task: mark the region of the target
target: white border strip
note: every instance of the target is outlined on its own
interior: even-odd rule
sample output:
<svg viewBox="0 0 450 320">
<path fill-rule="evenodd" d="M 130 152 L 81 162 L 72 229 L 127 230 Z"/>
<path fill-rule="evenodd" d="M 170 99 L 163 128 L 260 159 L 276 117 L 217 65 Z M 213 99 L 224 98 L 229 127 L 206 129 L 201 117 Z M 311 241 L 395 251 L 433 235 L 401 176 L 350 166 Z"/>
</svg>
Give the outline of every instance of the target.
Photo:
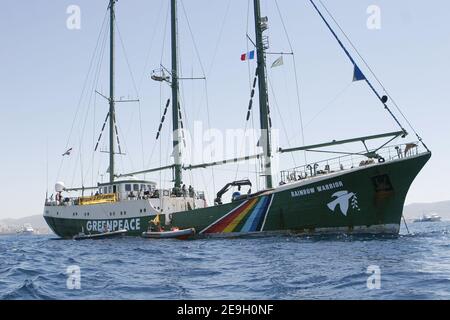
<svg viewBox="0 0 450 320">
<path fill-rule="evenodd" d="M 274 194 L 272 194 L 270 195 L 271 199 L 265 215 L 263 223 L 260 230 L 258 231 L 263 232 L 265 226 L 266 220 L 272 204 L 274 198 Z"/>
</svg>

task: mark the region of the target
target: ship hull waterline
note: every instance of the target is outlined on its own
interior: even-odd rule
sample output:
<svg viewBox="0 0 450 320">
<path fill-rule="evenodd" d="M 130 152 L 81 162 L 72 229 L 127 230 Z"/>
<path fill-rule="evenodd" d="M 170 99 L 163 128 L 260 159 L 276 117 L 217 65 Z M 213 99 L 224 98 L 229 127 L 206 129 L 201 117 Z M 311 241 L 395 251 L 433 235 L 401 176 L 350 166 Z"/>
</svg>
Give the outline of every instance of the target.
<svg viewBox="0 0 450 320">
<path fill-rule="evenodd" d="M 378 234 L 395 235 L 399 233 L 405 199 L 409 189 L 416 176 L 431 157 L 431 152 L 419 154 L 419 155 L 338 172 L 282 186 L 259 194 L 244 200 L 200 209 L 171 213 L 171 225 L 181 229 L 195 228 L 198 232 L 196 237 L 227 237 L 280 234 Z M 56 234 L 63 238 L 71 238 L 82 230 L 92 229 L 93 223 L 99 227 L 127 228 L 126 224 L 135 228 L 129 228 L 128 236 L 139 236 L 147 230 L 150 220 L 154 218 L 153 213 L 146 216 L 138 215 L 134 218 L 130 212 L 128 218 L 108 219 L 75 219 L 44 216 L 47 223 Z M 165 216 L 161 215 L 162 223 L 165 224 Z"/>
</svg>

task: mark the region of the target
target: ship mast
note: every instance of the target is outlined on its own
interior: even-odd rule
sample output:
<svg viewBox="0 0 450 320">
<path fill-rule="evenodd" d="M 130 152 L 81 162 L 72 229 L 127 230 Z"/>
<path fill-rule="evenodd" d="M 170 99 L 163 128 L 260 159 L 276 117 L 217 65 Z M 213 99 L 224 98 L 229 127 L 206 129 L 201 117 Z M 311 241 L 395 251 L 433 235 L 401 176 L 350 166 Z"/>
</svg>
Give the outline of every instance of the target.
<svg viewBox="0 0 450 320">
<path fill-rule="evenodd" d="M 181 147 L 180 143 L 181 139 L 181 133 L 179 129 L 179 88 L 178 65 L 177 27 L 178 22 L 177 19 L 177 0 L 171 0 L 171 35 L 172 57 L 172 79 L 171 83 L 172 91 L 172 112 L 173 134 L 173 145 L 174 167 L 174 186 L 178 191 L 181 187 L 182 181 Z"/>
<path fill-rule="evenodd" d="M 115 43 L 114 30 L 115 16 L 114 7 L 116 0 L 110 0 L 109 8 L 110 10 L 110 85 L 109 108 L 109 163 L 110 161 L 109 168 L 110 183 L 114 182 L 115 173 L 114 162 L 114 155 L 115 151 L 114 140 L 115 114 L 114 88 L 115 64 Z"/>
<path fill-rule="evenodd" d="M 262 18 L 261 15 L 260 0 L 254 0 L 255 30 L 256 38 L 257 60 L 257 69 L 259 88 L 260 123 L 261 135 L 259 145 L 262 146 L 264 155 L 263 160 L 263 175 L 265 176 L 266 188 L 271 189 L 273 186 L 272 180 L 271 159 L 271 139 L 269 117 L 268 95 L 267 86 L 265 52 L 265 48 L 263 36 L 263 32 L 267 29 L 267 18 Z"/>
</svg>

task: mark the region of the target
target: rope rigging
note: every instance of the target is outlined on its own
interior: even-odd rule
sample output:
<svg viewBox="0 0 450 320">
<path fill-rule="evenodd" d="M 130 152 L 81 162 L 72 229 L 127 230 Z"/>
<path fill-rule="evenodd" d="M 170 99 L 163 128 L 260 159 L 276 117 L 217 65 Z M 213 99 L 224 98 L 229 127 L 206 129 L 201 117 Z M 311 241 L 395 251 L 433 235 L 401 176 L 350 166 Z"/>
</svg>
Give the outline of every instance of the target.
<svg viewBox="0 0 450 320">
<path fill-rule="evenodd" d="M 106 46 L 107 38 L 107 30 L 109 27 L 109 23 L 102 25 L 106 29 L 101 30 L 101 35 L 103 32 L 103 41 L 99 49 L 98 45 L 94 51 L 94 57 L 97 57 L 96 65 L 92 72 L 89 71 L 87 78 L 87 82 L 91 82 L 90 91 L 84 90 L 81 99 L 80 97 L 80 102 L 82 105 L 83 98 L 87 99 L 85 115 L 84 116 L 84 120 L 80 119 L 81 122 L 82 120 L 79 137 L 78 146 L 79 157 L 75 157 L 75 164 L 72 177 L 71 183 L 73 186 L 78 166 L 80 164 L 80 171 L 81 185 L 84 186 L 84 182 L 85 178 L 83 162 L 83 140 L 88 117 L 91 110 L 92 104 L 92 100 L 96 101 L 94 97 L 95 97 L 94 90 L 98 85 L 100 77 L 100 72 L 102 67 L 104 54 Z M 89 171 L 89 166 L 86 174 L 87 175 Z M 88 80 L 91 75 L 92 79 Z M 84 95 L 86 91 L 86 96 L 84 97 Z M 74 121 L 77 119 L 75 117 Z M 90 94 L 87 94 L 88 91 Z M 94 108 L 95 110 L 95 103 Z"/>
<path fill-rule="evenodd" d="M 271 80 L 270 82 L 270 78 L 268 78 L 268 81 L 269 85 L 272 95 L 274 101 L 275 109 L 277 110 L 279 118 L 280 118 L 281 124 L 283 128 L 283 130 L 287 140 L 288 146 L 290 146 L 289 138 L 285 124 L 284 120 L 281 113 L 277 100 L 274 89 L 274 85 L 273 87 Z M 292 152 L 291 155 L 294 166 L 295 167 L 297 166 L 294 155 Z"/>
<path fill-rule="evenodd" d="M 118 146 L 119 152 L 118 154 L 120 155 L 122 154 L 120 142 L 119 136 L 117 123 L 116 121 L 116 117 L 114 117 L 114 121 L 115 129 L 116 138 Z"/>
<path fill-rule="evenodd" d="M 135 80 L 129 60 L 128 56 L 120 30 L 117 20 L 116 18 L 114 21 L 116 25 L 116 27 L 120 42 L 122 50 L 124 54 L 125 59 L 130 76 L 133 86 L 134 89 L 137 96 L 138 107 L 139 121 L 139 125 L 140 141 L 141 147 L 142 165 L 145 165 L 145 157 L 143 137 L 142 116 L 140 99 L 139 98 L 140 94 Z M 119 138 L 118 132 L 117 129 L 117 123 L 116 126 L 116 133 L 118 145 L 119 149 L 120 149 Z M 120 150 L 119 153 L 120 154 L 121 154 Z"/>
<path fill-rule="evenodd" d="M 249 120 L 252 113 L 253 106 L 253 102 L 257 81 L 262 81 L 259 77 L 259 71 L 256 67 L 255 75 L 251 83 L 250 76 L 250 59 L 247 59 L 248 63 L 249 81 L 251 94 L 246 118 L 246 125 L 245 130 L 247 130 L 247 123 Z M 249 52 L 249 43 L 257 49 L 255 43 L 249 35 L 249 23 L 250 1 L 248 1 L 247 6 L 247 27 L 246 34 L 247 52 Z M 269 100 L 269 95 L 266 91 L 266 111 L 268 124 L 268 128 L 271 129 L 273 128 L 273 124 L 271 114 L 271 110 Z M 298 80 L 296 75 L 296 81 L 297 97 L 299 108 L 300 120 L 302 131 L 302 138 L 303 136 L 303 123 L 301 115 L 300 104 L 300 96 L 298 90 Z M 263 35 L 263 50 L 268 49 L 269 47 L 269 37 Z M 267 18 L 264 18 L 261 26 L 264 31 L 268 30 L 267 22 Z M 293 55 L 292 45 L 291 44 L 285 28 L 286 35 L 288 39 L 291 49 L 291 55 Z M 269 81 L 267 71 L 263 76 Z M 266 54 L 271 54 L 264 51 L 264 60 L 266 60 Z M 261 170 L 264 170 L 262 162 L 261 163 Z M 279 10 L 280 18 L 282 19 L 281 13 Z M 239 163 L 236 173 L 237 174 L 239 167 Z M 273 88 L 272 90 L 272 94 L 274 97 Z M 259 183 L 257 179 L 257 184 L 259 187 Z M 285 133 L 286 135 L 286 129 L 284 126 Z M 266 88 L 267 92 L 270 88 Z M 253 124 L 253 117 L 252 119 L 252 126 Z M 284 20 L 283 23 L 284 26 Z M 259 147 L 259 141 L 258 144 Z"/>
<path fill-rule="evenodd" d="M 141 92 L 143 81 L 147 73 L 147 69 L 149 65 L 150 57 L 152 52 L 154 41 L 155 38 L 158 30 L 158 28 L 152 28 L 153 30 L 152 34 L 150 38 L 149 37 L 150 41 L 148 41 L 149 45 L 146 56 L 143 71 L 140 78 L 138 86 L 139 91 L 137 92 Z M 163 15 L 162 14 L 163 9 L 165 1 L 161 1 L 159 9 L 157 15 L 156 26 L 160 25 L 160 20 Z"/>
<path fill-rule="evenodd" d="M 95 59 L 97 57 L 99 46 L 101 45 L 102 35 L 103 37 L 106 30 L 105 26 L 107 25 L 108 11 L 106 9 L 104 17 L 96 43 L 94 50 L 89 63 L 88 71 L 85 78 L 82 90 L 77 106 L 75 114 L 73 118 L 71 126 L 65 147 L 66 151 L 69 147 L 69 145 L 78 115 L 80 111 L 87 87 L 93 68 Z M 60 160 L 60 165 L 57 174 L 56 180 L 59 180 L 62 168 L 64 161 L 64 157 Z"/>
<path fill-rule="evenodd" d="M 200 52 L 196 43 L 193 32 L 191 27 L 190 20 L 185 7 L 183 0 L 180 0 L 182 10 L 185 17 L 187 26 L 190 34 L 191 39 L 195 52 L 203 77 L 201 80 L 204 80 L 205 95 L 208 127 L 210 130 L 211 126 L 210 115 L 209 101 L 208 90 L 207 75 L 204 66 L 200 57 Z M 214 169 L 215 168 L 211 167 L 211 175 L 213 187 L 214 191 L 216 189 L 215 184 L 215 178 Z M 186 144 L 184 138 L 184 130 L 182 131 L 184 144 Z M 211 150 L 210 156 L 212 157 L 213 151 Z M 190 172 L 191 176 L 191 180 L 193 180 L 192 174 Z"/>
<path fill-rule="evenodd" d="M 251 68 L 250 59 L 246 59 L 247 63 L 249 81 L 250 97 L 245 124 L 244 133 L 245 137 L 247 132 L 250 118 L 251 116 L 251 126 L 253 130 L 253 139 L 258 142 L 256 146 L 258 148 L 260 139 L 257 139 L 253 115 L 253 101 L 256 91 L 256 86 L 258 82 L 258 78 L 259 72 L 258 67 L 255 68 L 255 75 L 252 82 L 251 77 Z M 247 10 L 246 33 L 245 31 L 246 39 L 246 45 L 247 51 L 245 52 L 250 52 L 249 43 L 250 43 L 252 47 L 256 48 L 256 45 L 249 35 L 250 11 L 251 5 L 251 1 L 249 0 L 247 2 Z M 263 171 L 263 165 L 262 161 L 255 161 L 255 170 L 254 168 L 255 175 L 256 187 L 259 191 L 259 173 Z M 239 161 L 236 166 L 235 175 L 234 181 L 235 179 L 236 181 L 238 176 L 240 167 Z M 245 142 L 243 140 L 240 155 L 244 150 L 245 146 Z M 250 167 L 247 168 L 247 173 L 250 174 Z M 271 126 L 270 115 L 269 117 L 270 128 Z M 261 167 L 258 169 L 258 165 Z M 268 108 L 268 102 L 267 105 Z"/>
<path fill-rule="evenodd" d="M 109 119 L 110 114 L 108 111 L 106 118 L 104 122 L 98 139 L 94 149 L 94 151 L 95 153 L 98 149 L 99 144 L 101 141 L 102 136 L 106 126 L 107 122 Z"/>
<path fill-rule="evenodd" d="M 248 110 L 247 114 L 246 121 L 249 121 L 251 114 L 253 103 L 253 98 L 254 98 L 257 81 L 258 75 L 258 70 L 256 70 L 255 75 L 253 82 L 253 85 L 251 89 L 251 96 L 249 102 Z"/>
<path fill-rule="evenodd" d="M 318 8 L 313 0 L 310 0 L 310 2 L 319 15 L 342 49 L 350 61 L 361 74 L 362 78 L 380 101 L 391 116 L 403 132 L 406 137 L 407 132 L 387 104 L 388 100 L 388 96 L 381 96 L 372 84 L 364 74 L 358 66 L 356 62 L 351 55 L 331 26 Z M 425 147 L 426 147 L 424 143 L 419 139 Z M 331 16 L 331 14 L 327 9 L 327 11 Z M 420 138 L 417 134 L 416 132 L 417 137 Z M 341 27 L 340 30 L 343 32 Z M 321 3 L 323 7 L 323 3 L 321 2 Z M 337 20 L 333 19 L 335 22 Z"/>
<path fill-rule="evenodd" d="M 111 24 L 107 22 L 108 13 L 107 9 L 98 37 L 94 52 L 92 55 L 87 75 L 84 83 L 82 92 L 75 115 L 72 122 L 71 128 L 66 146 L 68 147 L 77 121 L 80 117 L 79 115 L 82 111 L 83 102 L 85 99 L 87 104 L 84 120 L 81 120 L 80 126 L 81 131 L 79 136 L 79 157 L 74 157 L 75 165 L 74 174 L 72 178 L 72 184 L 74 184 L 75 178 L 75 172 L 80 164 L 81 174 L 81 182 L 84 186 L 85 169 L 83 165 L 82 145 L 87 119 L 92 111 L 95 117 L 95 106 L 96 102 L 94 102 L 94 111 L 91 110 L 92 100 L 96 101 L 94 91 L 105 98 L 107 98 L 95 90 L 98 86 L 104 54 L 108 37 L 108 30 Z M 102 126 L 101 131 L 97 140 L 95 140 L 95 122 L 93 128 L 92 143 L 93 149 L 91 162 L 89 172 L 92 167 L 92 180 L 94 183 L 94 172 L 97 165 L 95 159 L 95 154 L 98 150 L 109 119 L 114 125 L 113 131 L 115 136 L 114 140 L 118 147 L 118 154 L 123 155 L 121 142 L 125 142 L 122 135 L 119 134 L 119 127 L 116 116 L 111 121 L 109 111 Z M 114 23 L 119 36 L 121 47 L 123 51 L 127 67 L 131 78 L 132 84 L 137 96 L 139 96 L 139 91 L 133 74 L 128 56 L 120 30 L 115 18 Z M 139 123 L 141 148 L 143 165 L 144 165 L 144 153 L 143 132 L 141 106 L 139 100 L 123 100 L 121 99 L 116 102 L 139 102 Z M 63 156 L 58 173 L 58 181 L 63 165 Z M 88 89 L 92 84 L 92 90 Z M 123 159 L 121 159 L 123 168 Z M 132 162 L 131 157 L 129 160 Z"/>
<path fill-rule="evenodd" d="M 137 88 L 126 51 L 124 43 L 121 36 L 119 27 L 117 23 L 117 19 L 115 19 L 115 25 L 118 32 L 121 45 L 130 74 L 133 85 L 137 95 L 139 95 Z M 114 130 L 115 138 L 118 148 L 118 155 L 125 155 L 122 151 L 121 141 L 116 116 L 113 120 L 114 126 Z M 108 112 L 104 123 L 103 124 L 100 134 L 94 149 L 94 153 L 97 152 L 105 129 L 111 113 Z M 140 107 L 140 102 L 139 104 L 139 118 L 140 122 L 141 144 L 142 153 L 143 151 L 143 144 L 142 125 Z M 101 67 L 101 62 L 98 68 L 96 77 L 97 79 L 96 83 L 94 87 L 97 87 L 98 79 L 100 73 Z M 138 100 L 119 100 L 115 102 L 139 102 Z M 96 94 L 97 93 L 109 101 L 107 97 L 95 90 Z M 103 60 L 103 53 L 102 51 L 100 62 Z M 122 158 L 122 167 L 124 167 L 123 160 Z M 101 50 L 104 51 L 104 48 Z M 91 94 L 93 94 L 94 90 L 93 91 Z"/>
<path fill-rule="evenodd" d="M 287 33 L 287 28 L 277 0 L 275 0 L 275 4 L 281 21 L 286 38 L 292 54 L 292 57 L 294 73 L 296 91 L 297 103 L 299 118 L 300 123 L 301 139 L 302 145 L 305 145 L 305 135 L 304 128 L 305 130 L 303 119 L 303 115 L 301 105 L 300 92 L 299 79 L 297 69 L 296 61 L 292 43 L 288 31 Z M 307 158 L 307 154 L 305 150 L 304 155 L 304 161 L 306 165 L 308 163 Z"/>
<path fill-rule="evenodd" d="M 170 9 L 170 4 L 171 3 L 167 2 L 167 7 L 165 17 L 165 21 L 163 25 L 163 35 L 167 34 L 167 28 L 169 19 Z M 163 93 L 163 81 L 160 80 L 159 97 L 159 102 L 160 118 L 162 118 L 162 110 L 163 103 L 162 99 Z M 156 141 L 159 139 L 160 143 L 159 144 L 159 167 L 163 166 L 162 165 L 162 141 L 160 138 L 162 131 L 162 126 L 158 136 L 157 137 Z M 160 58 L 160 65 L 163 69 L 163 59 L 165 50 L 166 38 L 165 36 L 162 37 L 162 42 Z M 147 161 L 147 165 L 143 167 L 150 167 L 157 145 L 156 142 L 153 146 L 153 147 L 149 157 Z M 160 182 L 162 182 L 162 174 L 160 171 L 159 178 Z M 167 82 L 170 80 L 164 77 L 164 81 Z M 170 106 L 170 101 L 168 103 Z M 166 108 L 168 111 L 168 106 Z M 164 112 L 167 114 L 167 111 Z"/>
<path fill-rule="evenodd" d="M 161 134 L 162 128 L 165 121 L 165 120 L 171 100 L 169 99 L 168 99 L 165 107 L 164 112 L 161 119 L 158 131 L 156 136 L 156 140 L 158 140 Z"/>
<path fill-rule="evenodd" d="M 185 137 L 184 126 L 182 114 L 180 103 L 178 103 L 179 120 L 181 131 L 183 143 L 183 144 L 186 149 L 186 142 Z"/>
<path fill-rule="evenodd" d="M 209 64 L 207 72 L 207 76 L 209 76 L 214 68 L 216 56 L 221 42 L 225 25 L 229 13 L 232 0 L 229 0 L 226 7 L 223 19 L 222 18 L 221 26 L 217 40 L 216 44 L 215 45 L 210 64 Z"/>
<path fill-rule="evenodd" d="M 250 19 L 250 4 L 251 6 L 250 0 L 248 0 L 247 3 L 246 26 L 246 52 L 249 52 L 249 40 L 251 41 L 248 36 L 249 27 Z M 251 72 L 251 67 L 250 60 L 247 60 L 248 78 L 250 92 L 256 85 L 256 81 L 255 83 L 256 75 L 253 81 L 253 85 L 252 87 Z M 255 179 L 255 185 L 257 190 L 259 190 L 260 181 L 258 173 L 258 161 L 255 161 L 254 167 Z M 253 134 L 253 138 L 255 142 L 257 140 L 256 136 L 255 127 L 254 115 L 251 111 L 253 110 L 250 107 L 251 117 L 251 125 Z M 250 161 L 248 167 L 247 171 L 250 172 Z M 254 46 L 254 44 L 252 41 L 252 45 Z"/>
<path fill-rule="evenodd" d="M 364 64 L 386 94 L 394 106 L 403 118 L 414 133 L 418 139 L 426 149 L 428 151 L 430 151 L 423 141 L 423 140 L 401 109 L 392 97 L 368 63 L 360 53 L 347 34 L 346 34 L 341 26 L 321 0 L 318 0 L 319 2 L 345 37 Z"/>
</svg>

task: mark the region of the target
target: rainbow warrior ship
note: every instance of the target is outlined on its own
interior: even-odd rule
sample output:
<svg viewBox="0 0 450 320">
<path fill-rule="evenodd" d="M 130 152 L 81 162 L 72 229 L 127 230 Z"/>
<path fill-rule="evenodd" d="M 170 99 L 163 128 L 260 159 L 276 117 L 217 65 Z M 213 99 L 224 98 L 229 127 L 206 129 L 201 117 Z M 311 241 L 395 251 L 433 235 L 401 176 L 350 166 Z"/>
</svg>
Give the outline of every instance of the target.
<svg viewBox="0 0 450 320">
<path fill-rule="evenodd" d="M 354 234 L 399 234 L 404 203 L 409 189 L 415 178 L 430 158 L 431 152 L 413 128 L 414 139 L 406 140 L 410 135 L 394 112 L 396 104 L 381 85 L 378 91 L 364 71 L 371 72 L 371 68 L 361 68 L 314 1 L 310 0 L 312 6 L 354 67 L 354 80 L 365 82 L 382 107 L 398 126 L 399 130 L 311 145 L 274 149 L 272 141 L 272 125 L 270 116 L 267 71 L 268 43 L 267 38 L 268 18 L 261 14 L 260 0 L 253 0 L 254 22 L 254 39 L 250 40 L 255 49 L 242 57 L 256 60 L 255 74 L 248 113 L 252 112 L 253 99 L 258 100 L 260 138 L 258 144 L 262 152 L 252 155 L 199 164 L 183 163 L 183 125 L 181 115 L 178 37 L 177 0 L 169 0 L 171 35 L 171 67 L 154 72 L 151 79 L 170 86 L 171 98 L 167 103 L 160 130 L 165 118 L 171 118 L 173 137 L 173 160 L 158 167 L 134 172 L 117 172 L 116 159 L 121 153 L 116 118 L 116 104 L 129 101 L 117 98 L 115 94 L 116 0 L 110 0 L 105 20 L 109 25 L 105 42 L 109 44 L 109 96 L 101 95 L 108 101 L 109 109 L 102 131 L 107 127 L 109 132 L 109 150 L 103 151 L 109 155 L 109 167 L 105 173 L 108 179 L 93 186 L 67 186 L 62 182 L 56 182 L 54 195 L 46 197 L 43 215 L 50 228 L 61 238 L 71 238 L 81 233 L 94 234 L 110 231 L 127 230 L 129 236 L 139 236 L 148 229 L 150 222 L 158 217 L 165 228 L 195 228 L 198 236 L 231 236 L 276 234 L 280 233 L 297 234 L 345 233 Z M 249 160 L 259 161 L 264 187 L 259 190 L 251 190 L 252 183 L 248 178 L 233 179 L 217 192 L 213 203 L 208 204 L 205 194 L 194 187 L 184 189 L 183 175 L 195 174 L 196 170 Z M 284 170 L 278 175 L 273 175 L 273 157 L 288 154 L 299 157 L 299 154 L 314 153 L 335 153 L 332 158 L 306 163 L 302 166 Z M 172 171 L 173 185 L 166 189 L 141 177 L 147 174 L 162 171 Z M 333 152 L 332 147 L 361 143 L 361 152 Z M 223 196 L 232 189 L 236 190 L 229 201 L 224 201 Z M 368 142 L 377 143 L 377 147 L 368 147 Z M 68 149 L 63 157 L 69 156 L 73 149 Z M 249 192 L 240 192 L 241 188 Z"/>
</svg>

